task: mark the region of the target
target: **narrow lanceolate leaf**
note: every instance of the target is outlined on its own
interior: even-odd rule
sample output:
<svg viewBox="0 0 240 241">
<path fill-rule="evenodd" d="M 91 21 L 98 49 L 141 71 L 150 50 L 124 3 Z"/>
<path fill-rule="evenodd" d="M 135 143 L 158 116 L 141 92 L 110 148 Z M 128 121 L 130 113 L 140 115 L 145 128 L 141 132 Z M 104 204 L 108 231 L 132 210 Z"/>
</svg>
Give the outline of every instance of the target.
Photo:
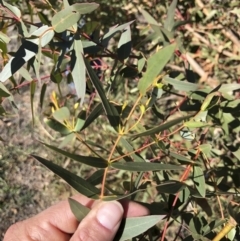
<svg viewBox="0 0 240 241">
<path fill-rule="evenodd" d="M 68 152 L 58 148 L 51 145 L 45 144 L 47 143 L 41 143 L 43 144 L 50 149 L 67 157 L 71 159 L 82 163 L 93 167 L 100 168 L 106 168 L 108 166 L 108 162 L 107 161 L 103 159 L 98 157 L 84 156 L 79 155 L 71 153 Z"/>
<path fill-rule="evenodd" d="M 196 91 L 198 89 L 198 85 L 196 84 L 184 81 L 181 81 L 177 79 L 174 79 L 168 76 L 164 76 L 166 77 L 163 77 L 164 82 L 168 84 L 171 84 L 175 90 L 182 91 L 190 92 L 191 91 Z"/>
<path fill-rule="evenodd" d="M 129 56 L 131 52 L 131 33 L 130 26 L 127 26 L 127 27 L 123 32 L 121 35 L 118 45 L 117 53 L 120 60 L 124 60 L 129 57 Z"/>
<path fill-rule="evenodd" d="M 44 101 L 45 94 L 47 89 L 47 85 L 45 82 L 42 86 L 40 96 L 40 108 L 42 109 Z"/>
<path fill-rule="evenodd" d="M 159 25 L 159 24 L 147 11 L 143 9 L 139 9 L 141 13 L 147 22 L 148 24 Z"/>
<path fill-rule="evenodd" d="M 166 130 L 175 125 L 180 123 L 185 120 L 190 118 L 195 115 L 193 114 L 190 115 L 181 117 L 180 117 L 165 123 L 160 125 L 161 126 L 155 127 L 153 128 L 148 130 L 141 133 L 136 134 L 132 135 L 133 138 L 137 138 L 142 136 L 153 135 L 165 130 Z"/>
<path fill-rule="evenodd" d="M 85 63 L 89 77 L 92 83 L 96 89 L 102 102 L 102 104 L 103 106 L 111 126 L 116 127 L 119 125 L 119 114 L 116 109 L 114 105 L 109 102 L 105 94 L 104 90 L 100 81 L 95 72 L 92 68 L 88 61 L 85 58 Z"/>
<path fill-rule="evenodd" d="M 23 66 L 26 62 L 36 55 L 38 52 L 39 44 L 42 48 L 43 47 L 50 42 L 54 35 L 54 31 L 50 28 L 47 26 L 42 26 L 42 27 L 38 29 L 32 33 L 32 38 L 25 40 L 18 50 L 15 55 L 15 57 L 12 57 L 9 61 L 4 67 L 1 73 L 0 74 L 0 81 L 4 82 Z"/>
<path fill-rule="evenodd" d="M 134 171 L 148 171 L 167 170 L 181 170 L 185 169 L 181 166 L 174 165 L 168 164 L 154 163 L 146 162 L 142 163 L 136 162 L 128 162 L 124 163 L 116 162 L 111 164 L 111 167 L 121 170 Z"/>
<path fill-rule="evenodd" d="M 62 32 L 66 30 L 72 26 L 76 23 L 77 23 L 80 18 L 81 14 L 77 12 L 71 6 L 68 7 L 60 11 L 53 16 L 51 23 L 54 30 L 58 33 Z"/>
<path fill-rule="evenodd" d="M 33 127 L 34 125 L 34 110 L 33 103 L 36 87 L 36 82 L 34 81 L 32 81 L 30 85 L 30 99 L 31 105 L 32 119 Z"/>
<path fill-rule="evenodd" d="M 11 94 L 5 86 L 0 82 L 0 98 L 4 97 L 8 97 L 12 95 Z"/>
<path fill-rule="evenodd" d="M 154 81 L 155 79 L 160 73 L 171 58 L 173 56 L 175 48 L 176 48 L 176 43 L 173 43 L 161 49 L 150 57 L 147 62 L 147 69 L 143 76 L 139 81 L 138 86 L 138 88 L 141 94 L 144 95 L 147 91 L 148 89 Z"/>
<path fill-rule="evenodd" d="M 165 21 L 164 22 L 164 28 L 171 32 L 174 26 L 175 20 L 174 22 L 175 11 L 177 4 L 178 0 L 173 0 L 171 4 L 168 9 L 167 13 L 167 17 Z"/>
<path fill-rule="evenodd" d="M 100 190 L 83 179 L 75 174 L 70 172 L 67 170 L 41 157 L 34 155 L 30 155 L 33 157 L 57 175 L 64 180 L 72 187 L 80 193 L 90 198 L 95 199 L 99 199 Z"/>
<path fill-rule="evenodd" d="M 195 166 L 193 168 L 193 181 L 197 190 L 198 190 L 199 194 L 203 197 L 205 197 L 205 193 L 206 189 L 205 184 L 205 179 L 204 174 L 201 167 Z"/>
<path fill-rule="evenodd" d="M 123 219 L 123 220 L 117 233 L 114 239 L 115 240 L 123 241 L 128 240 L 138 235 L 143 233 L 156 224 L 161 221 L 162 221 L 165 216 L 166 215 L 148 215 L 150 216 L 138 217 L 134 217 Z"/>
<path fill-rule="evenodd" d="M 71 53 L 71 66 L 72 72 L 71 70 L 72 77 L 74 82 L 77 95 L 81 100 L 80 101 L 80 105 L 84 104 L 83 103 L 86 90 L 86 69 L 83 57 L 83 48 L 82 43 L 80 39 L 76 34 L 75 37 L 73 45 L 73 49 Z"/>
<path fill-rule="evenodd" d="M 77 201 L 71 198 L 68 198 L 68 201 L 72 212 L 77 220 L 80 222 L 83 220 L 90 211 L 91 210 Z"/>
</svg>

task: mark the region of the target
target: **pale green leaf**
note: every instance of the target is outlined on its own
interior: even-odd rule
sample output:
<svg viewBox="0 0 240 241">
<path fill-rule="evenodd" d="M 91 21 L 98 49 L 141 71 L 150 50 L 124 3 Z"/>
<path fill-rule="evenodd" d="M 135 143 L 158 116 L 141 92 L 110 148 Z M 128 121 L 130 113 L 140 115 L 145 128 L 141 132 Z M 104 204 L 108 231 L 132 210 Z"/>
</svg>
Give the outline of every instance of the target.
<svg viewBox="0 0 240 241">
<path fill-rule="evenodd" d="M 72 71 L 71 72 L 72 76 L 75 86 L 76 92 L 79 99 L 80 97 L 80 105 L 82 105 L 83 104 L 86 90 L 86 69 L 83 57 L 83 49 L 81 41 L 77 36 L 76 34 L 73 45 L 73 49 L 71 52 L 71 67 Z"/>
<path fill-rule="evenodd" d="M 134 217 L 123 219 L 122 224 L 121 224 L 119 229 L 114 240 L 125 241 L 134 237 L 138 235 L 143 233 L 156 224 L 161 221 L 162 221 L 165 216 L 166 215 L 149 215 L 151 216 L 135 217 Z"/>
<path fill-rule="evenodd" d="M 70 116 L 70 112 L 68 108 L 64 106 L 65 107 L 63 107 L 59 109 L 54 112 L 53 111 L 53 115 L 54 119 L 61 123 L 62 123 L 67 120 L 68 120 Z"/>
<path fill-rule="evenodd" d="M 170 84 L 172 85 L 175 90 L 182 91 L 190 92 L 191 91 L 196 91 L 198 89 L 198 85 L 196 84 L 184 81 L 181 81 L 177 79 L 174 79 L 168 76 L 164 76 L 163 79 L 165 83 Z"/>
<path fill-rule="evenodd" d="M 62 32 L 66 30 L 72 26 L 79 21 L 80 17 L 81 16 L 79 12 L 76 12 L 76 10 L 74 10 L 72 6 L 70 6 L 56 13 L 53 17 L 51 23 L 54 30 L 58 33 Z"/>
<path fill-rule="evenodd" d="M 144 95 L 147 91 L 147 90 L 151 85 L 154 81 L 155 79 L 161 72 L 165 66 L 169 61 L 173 55 L 176 48 L 176 43 L 173 43 L 161 49 L 150 57 L 147 62 L 147 69 L 143 76 L 139 81 L 138 86 L 138 88 L 141 94 Z"/>
</svg>

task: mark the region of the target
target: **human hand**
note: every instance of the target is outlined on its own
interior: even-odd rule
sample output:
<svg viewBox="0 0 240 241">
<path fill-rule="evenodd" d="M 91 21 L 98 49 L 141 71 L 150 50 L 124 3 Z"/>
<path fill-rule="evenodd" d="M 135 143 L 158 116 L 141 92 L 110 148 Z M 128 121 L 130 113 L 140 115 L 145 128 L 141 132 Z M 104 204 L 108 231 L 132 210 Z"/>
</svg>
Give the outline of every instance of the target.
<svg viewBox="0 0 240 241">
<path fill-rule="evenodd" d="M 91 209 L 87 216 L 79 223 L 76 219 L 71 210 L 68 201 L 63 201 L 47 209 L 35 216 L 26 220 L 13 224 L 7 231 L 3 241 L 112 241 L 118 229 L 122 219 L 122 217 L 130 217 L 147 215 L 149 211 L 144 207 L 134 202 L 126 201 L 116 202 L 118 201 L 105 202 L 92 200 L 82 195 L 77 195 L 72 198 Z"/>
</svg>

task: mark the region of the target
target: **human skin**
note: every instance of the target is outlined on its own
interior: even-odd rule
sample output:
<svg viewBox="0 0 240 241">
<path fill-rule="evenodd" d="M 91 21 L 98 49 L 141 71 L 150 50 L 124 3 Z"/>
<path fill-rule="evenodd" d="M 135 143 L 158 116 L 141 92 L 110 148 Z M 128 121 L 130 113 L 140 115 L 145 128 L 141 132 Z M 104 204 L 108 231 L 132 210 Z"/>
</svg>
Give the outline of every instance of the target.
<svg viewBox="0 0 240 241">
<path fill-rule="evenodd" d="M 43 211 L 35 216 L 20 222 L 13 224 L 7 231 L 3 241 L 112 241 L 118 229 L 123 217 L 128 217 L 143 216 L 149 213 L 148 209 L 134 202 L 128 201 L 121 201 L 121 203 L 117 201 L 105 202 L 92 200 L 82 195 L 77 195 L 72 198 L 91 209 L 87 216 L 79 223 L 76 219 L 71 211 L 69 204 L 67 200 L 61 202 Z"/>
</svg>

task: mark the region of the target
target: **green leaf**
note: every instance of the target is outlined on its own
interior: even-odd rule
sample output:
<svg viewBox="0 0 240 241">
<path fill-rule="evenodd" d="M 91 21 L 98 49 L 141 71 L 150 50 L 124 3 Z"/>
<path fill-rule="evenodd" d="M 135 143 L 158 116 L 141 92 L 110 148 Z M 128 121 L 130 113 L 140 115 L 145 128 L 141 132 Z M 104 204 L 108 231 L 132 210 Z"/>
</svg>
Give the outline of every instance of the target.
<svg viewBox="0 0 240 241">
<path fill-rule="evenodd" d="M 114 105 L 109 102 L 104 92 L 104 90 L 100 81 L 95 72 L 92 68 L 88 61 L 85 58 L 85 63 L 89 77 L 92 83 L 96 89 L 99 95 L 103 105 L 103 107 L 110 123 L 112 127 L 118 127 L 119 123 L 119 114 L 116 109 Z"/>
<path fill-rule="evenodd" d="M 135 21 L 130 21 L 130 22 L 117 26 L 115 26 L 111 28 L 110 29 L 103 37 L 101 41 L 101 45 L 105 47 L 107 47 L 109 41 L 114 35 L 120 31 L 124 30 L 125 29 L 133 23 Z"/>
<path fill-rule="evenodd" d="M 78 3 L 71 5 L 72 9 L 76 11 L 81 14 L 86 14 L 90 13 L 95 10 L 99 7 L 99 4 L 98 4 L 94 2 L 90 3 Z"/>
<path fill-rule="evenodd" d="M 139 10 L 149 25 L 150 24 L 159 25 L 159 24 L 147 11 L 143 9 L 139 9 Z"/>
<path fill-rule="evenodd" d="M 201 167 L 197 166 L 194 166 L 193 169 L 193 181 L 197 190 L 198 190 L 199 194 L 203 197 L 205 197 L 206 187 L 205 183 L 205 179 L 204 174 Z"/>
<path fill-rule="evenodd" d="M 0 81 L 4 82 L 23 66 L 24 64 L 38 53 L 39 46 L 44 47 L 53 38 L 54 34 L 54 32 L 50 27 L 46 26 L 42 26 L 42 27 L 38 29 L 32 33 L 32 37 L 26 40 L 25 40 L 16 53 L 14 57 L 12 57 L 9 61 L 4 67 L 1 73 L 0 74 Z"/>
<path fill-rule="evenodd" d="M 64 107 L 61 108 L 56 110 L 57 111 L 53 112 L 53 118 L 59 122 L 62 123 L 70 118 L 70 112 L 68 108 L 64 106 Z"/>
<path fill-rule="evenodd" d="M 82 128 L 80 129 L 83 130 L 88 127 L 91 123 L 101 115 L 103 111 L 103 108 L 101 103 L 99 103 L 91 112 L 87 118 Z"/>
<path fill-rule="evenodd" d="M 138 134 L 131 135 L 131 137 L 136 138 L 144 136 L 153 135 L 168 129 L 173 126 L 178 124 L 187 119 L 188 119 L 195 115 L 193 114 L 192 113 L 191 115 L 180 117 L 163 124 L 159 125 L 161 126 L 155 127 L 153 128 Z"/>
<path fill-rule="evenodd" d="M 16 7 L 11 5 L 3 0 L 1 0 L 1 3 L 3 3 L 3 7 L 4 6 L 12 12 L 16 17 L 21 18 L 21 14 L 20 10 Z"/>
<path fill-rule="evenodd" d="M 75 141 L 76 137 L 75 133 L 72 133 L 68 134 L 68 135 L 64 137 L 63 141 L 60 143 L 59 148 L 61 148 L 61 149 L 69 144 L 73 143 Z"/>
<path fill-rule="evenodd" d="M 58 33 L 62 32 L 66 30 L 72 26 L 79 21 L 81 14 L 75 10 L 74 10 L 72 6 L 70 6 L 56 13 L 53 17 L 51 23 L 54 30 Z"/>
<path fill-rule="evenodd" d="M 45 82 L 42 86 L 40 96 L 40 108 L 42 109 L 44 101 L 45 93 L 46 93 L 47 85 Z"/>
<path fill-rule="evenodd" d="M 169 152 L 169 155 L 177 159 L 178 161 L 179 159 L 180 164 L 182 162 L 186 164 L 186 163 L 189 164 L 194 164 L 195 162 L 188 158 L 184 156 L 177 153 L 171 152 Z"/>
<path fill-rule="evenodd" d="M 87 181 L 91 184 L 95 186 L 102 183 L 103 178 L 105 170 L 104 169 L 100 169 L 96 171 L 88 178 L 87 177 Z"/>
<path fill-rule="evenodd" d="M 132 238 L 138 235 L 143 233 L 153 226 L 159 222 L 164 219 L 165 215 L 148 215 L 150 216 L 138 217 L 134 217 L 123 219 L 121 224 L 115 237 L 114 240 L 124 241 Z"/>
<path fill-rule="evenodd" d="M 90 211 L 91 210 L 77 201 L 71 198 L 68 198 L 68 201 L 72 212 L 77 220 L 80 222 L 85 218 Z"/>
<path fill-rule="evenodd" d="M 158 185 L 157 184 L 157 189 L 159 193 L 162 193 L 175 194 L 181 191 L 185 188 L 186 188 L 186 184 L 183 183 L 178 181 L 170 180 L 172 181 L 166 181 Z"/>
<path fill-rule="evenodd" d="M 198 89 L 198 85 L 196 84 L 184 81 L 181 81 L 177 79 L 174 79 L 168 76 L 164 76 L 163 79 L 165 83 L 170 84 L 172 85 L 175 90 L 188 92 L 192 91 L 196 91 Z"/>
<path fill-rule="evenodd" d="M 131 52 L 132 43 L 131 42 L 131 33 L 130 26 L 127 26 L 127 27 L 123 32 L 121 35 L 118 45 L 117 53 L 120 60 L 124 60 L 128 58 Z"/>
<path fill-rule="evenodd" d="M 144 94 L 146 93 L 148 88 L 150 87 L 154 80 L 161 72 L 165 66 L 172 57 L 176 48 L 176 43 L 173 43 L 161 49 L 150 57 L 147 62 L 147 69 L 145 73 L 143 73 L 143 77 L 139 80 L 138 87 L 139 90 L 142 95 L 146 95 Z"/>
<path fill-rule="evenodd" d="M 230 92 L 233 91 L 240 90 L 240 84 L 238 83 L 233 83 L 231 84 L 222 84 L 218 91 L 224 93 Z"/>
<path fill-rule="evenodd" d="M 28 81 L 32 81 L 33 78 L 31 76 L 28 70 L 27 70 L 23 67 L 21 67 L 18 71 L 19 73 L 24 79 Z"/>
<path fill-rule="evenodd" d="M 197 128 L 209 126 L 212 124 L 209 123 L 200 121 L 196 121 L 192 120 L 193 121 L 188 121 L 184 123 L 184 126 L 190 128 Z"/>
<path fill-rule="evenodd" d="M 66 126 L 60 123 L 53 119 L 44 118 L 44 123 L 46 124 L 52 129 L 64 135 L 70 134 L 71 132 Z"/>
<path fill-rule="evenodd" d="M 128 162 L 124 163 L 120 162 L 115 162 L 110 164 L 110 166 L 117 169 L 131 171 L 148 171 L 167 170 L 181 170 L 185 169 L 181 166 L 174 165 L 168 164 L 155 163 L 147 162 Z"/>
<path fill-rule="evenodd" d="M 71 153 L 68 152 L 48 144 L 42 142 L 42 144 L 49 148 L 50 149 L 67 157 L 75 161 L 77 161 L 84 164 L 94 167 L 99 168 L 106 168 L 108 166 L 108 162 L 107 161 L 103 159 L 98 157 L 84 156 L 79 155 Z"/>
<path fill-rule="evenodd" d="M 64 180 L 72 187 L 80 193 L 90 198 L 95 199 L 99 199 L 100 190 L 83 179 L 75 174 L 70 172 L 67 170 L 43 158 L 35 155 L 30 155 L 45 166 L 53 172 Z"/>
<path fill-rule="evenodd" d="M 164 28 L 171 32 L 174 26 L 174 24 L 175 20 L 174 22 L 175 11 L 177 4 L 178 0 L 173 0 L 171 4 L 168 8 L 167 15 L 167 17 L 164 22 Z"/>
<path fill-rule="evenodd" d="M 36 88 L 36 82 L 34 81 L 32 81 L 30 85 L 30 101 L 31 105 L 32 119 L 33 127 L 34 125 L 34 118 L 35 120 L 34 115 L 34 108 L 33 104 L 34 96 Z"/>
<path fill-rule="evenodd" d="M 141 155 L 136 152 L 134 154 L 133 150 L 134 152 L 134 149 L 130 143 L 125 139 L 122 136 L 120 140 L 120 141 L 123 146 L 127 151 L 133 153 L 130 155 L 135 162 L 145 162 L 145 161 L 141 156 Z"/>
<path fill-rule="evenodd" d="M 74 41 L 73 44 L 73 49 L 71 52 L 71 70 L 72 77 L 74 82 L 77 95 L 81 100 L 80 101 L 80 105 L 82 105 L 84 100 L 86 89 L 86 69 L 83 57 L 83 48 L 82 43 L 79 37 L 80 36 L 75 35 Z"/>
<path fill-rule="evenodd" d="M 10 42 L 10 38 L 5 34 L 1 32 L 0 33 L 0 41 L 7 44 Z"/>
<path fill-rule="evenodd" d="M 5 86 L 0 82 L 0 98 L 3 97 L 7 97 L 11 96 L 11 94 Z"/>
</svg>

